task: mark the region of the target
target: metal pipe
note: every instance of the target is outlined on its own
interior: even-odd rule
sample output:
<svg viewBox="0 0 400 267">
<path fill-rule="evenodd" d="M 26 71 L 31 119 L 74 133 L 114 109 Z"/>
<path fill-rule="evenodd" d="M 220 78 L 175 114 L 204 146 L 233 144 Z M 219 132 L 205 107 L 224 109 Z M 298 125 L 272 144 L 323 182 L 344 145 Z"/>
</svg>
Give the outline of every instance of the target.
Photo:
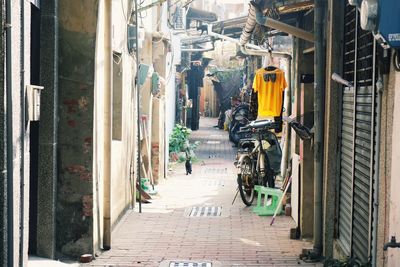
<svg viewBox="0 0 400 267">
<path fill-rule="evenodd" d="M 112 29 L 112 0 L 104 0 L 104 21 L 105 25 L 104 34 L 104 52 L 105 56 L 104 63 L 104 87 L 104 128 L 104 165 L 103 174 L 104 196 L 103 203 L 104 207 L 103 222 L 103 249 L 108 250 L 111 248 L 111 207 L 110 203 L 111 199 L 111 134 L 112 126 L 111 128 L 112 114 L 111 112 L 112 100 L 112 37 L 111 33 Z"/>
<path fill-rule="evenodd" d="M 139 47 L 138 38 L 136 38 L 136 78 L 135 82 L 136 88 L 137 120 L 137 147 L 137 176 L 138 186 L 141 188 L 140 174 L 141 170 L 141 150 L 140 152 L 141 146 L 140 123 L 141 119 L 140 110 L 140 86 L 138 81 L 139 77 Z M 139 36 L 138 12 L 135 12 L 136 32 L 136 36 Z M 142 211 L 141 194 L 140 190 L 137 190 L 138 194 L 139 209 L 139 213 L 143 212 Z M 135 0 L 135 10 L 137 10 L 138 4 L 138 0 Z"/>
<path fill-rule="evenodd" d="M 289 165 L 289 161 L 290 157 L 289 155 L 290 151 L 289 152 L 290 144 L 290 128 L 288 124 L 285 133 L 285 140 L 282 158 L 282 170 L 281 168 L 282 177 L 286 177 L 287 175 L 287 169 Z M 286 115 L 289 116 L 291 115 L 291 85 L 292 87 L 291 78 L 291 73 L 292 59 L 291 57 L 287 59 L 288 63 L 288 88 L 286 94 L 286 99 L 287 103 L 286 108 Z"/>
<path fill-rule="evenodd" d="M 184 45 L 191 45 L 200 43 L 211 42 L 213 38 L 211 36 L 207 35 L 201 35 L 203 36 L 198 36 L 186 38 L 181 39 L 181 44 Z"/>
<path fill-rule="evenodd" d="M 245 46 L 240 46 L 240 49 L 243 54 L 255 56 L 264 56 L 271 55 L 272 57 L 283 58 L 290 60 L 292 59 L 292 55 L 290 53 L 280 52 L 272 52 L 268 50 L 262 49 L 259 47 L 258 47 L 259 49 L 258 50 L 254 49 L 249 49 L 247 48 L 248 44 Z"/>
<path fill-rule="evenodd" d="M 348 87 L 352 88 L 353 86 L 353 85 L 350 81 L 346 80 L 339 75 L 340 74 L 334 73 L 333 72 L 331 79 L 332 77 L 332 80 L 347 87 Z"/>
<path fill-rule="evenodd" d="M 246 44 L 250 40 L 252 33 L 254 30 L 256 23 L 257 25 L 256 16 L 256 9 L 254 5 L 250 4 L 249 5 L 248 15 L 245 26 L 242 31 L 242 35 L 241 33 L 239 44 L 242 45 Z"/>
<path fill-rule="evenodd" d="M 253 5 L 253 7 L 255 11 L 255 19 L 258 24 L 278 30 L 292 35 L 296 37 L 310 42 L 314 42 L 315 39 L 314 34 L 301 29 L 282 22 L 269 18 L 265 17 L 260 10 L 256 9 Z M 249 19 L 251 18 L 252 20 L 251 15 L 249 11 Z"/>
<path fill-rule="evenodd" d="M 371 142 L 371 146 L 375 143 L 374 148 L 376 147 L 375 138 L 376 137 L 375 132 L 375 127 L 376 119 L 374 115 L 376 112 L 376 105 L 377 105 L 375 96 L 377 91 L 376 73 L 376 69 L 377 68 L 373 67 L 372 80 L 372 95 L 371 128 L 370 138 Z M 370 167 L 370 176 L 369 174 L 370 179 L 369 206 L 369 212 L 370 210 L 368 229 L 372 229 L 373 220 L 374 218 L 372 217 L 374 208 L 374 201 L 373 196 L 375 192 L 373 191 L 374 187 L 373 176 L 374 178 L 374 169 Z M 375 266 L 374 261 L 376 262 L 375 258 L 372 258 L 373 248 L 372 242 L 372 233 L 368 238 L 368 247 L 371 248 L 370 252 L 368 253 L 368 257 L 371 257 L 372 266 Z M 376 47 L 377 43 L 374 38 L 373 45 L 373 62 L 372 66 L 376 66 Z M 374 149 L 371 149 L 370 154 L 370 166 L 371 166 L 377 163 L 373 161 L 376 155 L 374 153 Z"/>
<path fill-rule="evenodd" d="M 19 266 L 23 267 L 24 263 L 24 236 L 24 229 L 25 189 L 25 150 L 25 116 L 26 112 L 25 97 L 25 89 L 24 91 L 25 83 L 25 42 L 24 38 L 25 32 L 25 7 L 24 9 L 25 0 L 20 0 L 20 24 L 21 22 L 20 29 L 20 105 L 21 109 L 20 120 L 21 118 L 20 127 L 21 152 L 20 173 L 20 218 L 19 225 L 20 223 L 19 232 L 20 237 L 19 240 Z"/>
<path fill-rule="evenodd" d="M 6 157 L 7 163 L 7 231 L 7 262 L 8 266 L 14 266 L 14 204 L 13 165 L 13 127 L 12 88 L 12 53 L 11 49 L 12 45 L 12 33 L 11 4 L 11 0 L 6 0 L 5 6 L 6 8 L 6 79 L 6 139 L 7 153 Z"/>
<path fill-rule="evenodd" d="M 214 50 L 214 47 L 210 48 L 183 48 L 182 47 L 181 52 L 205 52 Z"/>
<path fill-rule="evenodd" d="M 256 55 L 266 55 L 266 53 L 270 53 L 270 51 L 264 49 L 257 45 L 245 43 L 246 44 L 241 45 L 239 40 L 236 39 L 228 36 L 216 33 L 212 31 L 212 26 L 210 23 L 208 26 L 208 34 L 211 36 L 240 45 L 242 50 L 242 46 L 245 49 L 241 52 L 246 53 L 248 53 L 248 55 L 251 55 L 251 53 L 262 53 Z M 285 56 L 283 55 L 291 55 L 286 53 L 272 52 L 274 54 L 278 56 L 280 53 L 284 58 Z M 252 49 L 254 50 L 245 50 L 248 48 Z M 247 51 L 245 52 L 243 52 L 243 51 Z"/>
<path fill-rule="evenodd" d="M 380 77 L 377 82 L 376 86 L 378 90 L 377 110 L 376 133 L 374 164 L 375 174 L 374 172 L 373 199 L 373 215 L 372 238 L 372 247 L 371 252 L 372 250 L 371 262 L 373 267 L 377 265 L 377 235 L 378 219 L 379 197 L 379 186 L 380 170 L 379 166 L 380 162 L 380 155 L 381 137 L 380 133 L 381 129 L 381 120 L 382 100 L 382 96 L 384 88 L 382 78 Z"/>
<path fill-rule="evenodd" d="M 320 256 L 322 252 L 322 202 L 323 180 L 323 148 L 324 126 L 324 100 L 325 78 L 325 58 L 326 54 L 324 42 L 324 30 L 325 28 L 324 17 L 326 5 L 326 0 L 315 0 L 314 30 L 315 34 L 315 44 L 314 67 L 315 76 L 314 91 L 314 125 L 315 129 L 314 142 L 314 229 L 313 233 L 314 239 L 314 251 L 317 256 Z"/>
</svg>

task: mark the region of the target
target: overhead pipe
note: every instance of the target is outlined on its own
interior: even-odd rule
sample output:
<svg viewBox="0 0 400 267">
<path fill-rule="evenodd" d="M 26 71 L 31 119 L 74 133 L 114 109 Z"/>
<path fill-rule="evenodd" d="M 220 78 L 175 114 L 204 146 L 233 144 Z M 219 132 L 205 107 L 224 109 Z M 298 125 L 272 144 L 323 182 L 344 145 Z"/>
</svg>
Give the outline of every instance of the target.
<svg viewBox="0 0 400 267">
<path fill-rule="evenodd" d="M 245 26 L 242 31 L 242 35 L 241 33 L 239 44 L 242 46 L 249 42 L 250 39 L 255 27 L 257 23 L 256 18 L 256 9 L 254 5 L 250 3 L 249 6 L 248 15 Z"/>
<path fill-rule="evenodd" d="M 8 266 L 14 266 L 14 195 L 13 166 L 13 124 L 12 91 L 12 53 L 11 49 L 12 45 L 12 35 L 11 4 L 11 0 L 6 0 L 6 26 L 5 24 L 6 32 L 6 146 L 7 152 L 6 156 L 7 176 L 7 229 L 7 262 Z"/>
<path fill-rule="evenodd" d="M 314 227 L 313 231 L 314 243 L 314 256 L 317 257 L 321 256 L 322 252 L 322 204 L 323 182 L 323 160 L 324 156 L 323 152 L 324 122 L 324 100 L 325 78 L 325 66 L 326 54 L 324 42 L 324 34 L 325 24 L 324 19 L 326 4 L 326 0 L 315 0 L 314 17 L 315 46 L 314 65 L 315 80 L 314 87 L 314 125 L 315 129 L 314 142 Z"/>
<path fill-rule="evenodd" d="M 247 48 L 249 44 L 244 45 L 246 46 L 240 46 L 240 50 L 243 54 L 255 56 L 266 56 L 271 55 L 272 57 L 283 58 L 290 60 L 292 59 L 292 55 L 290 53 L 282 52 L 276 52 L 263 49 L 259 47 L 259 49 L 251 49 Z"/>
<path fill-rule="evenodd" d="M 213 22 L 212 24 L 214 29 L 219 32 L 223 30 L 225 28 L 235 26 L 233 27 L 238 27 L 242 24 L 245 24 L 248 16 L 243 16 L 241 17 L 235 18 L 222 21 Z"/>
<path fill-rule="evenodd" d="M 203 36 L 198 36 L 186 38 L 181 39 L 181 44 L 184 45 L 191 45 L 196 44 L 205 43 L 213 41 L 213 37 L 208 35 L 201 35 Z"/>
<path fill-rule="evenodd" d="M 247 49 L 247 48 L 252 49 L 255 51 L 263 51 L 263 53 L 269 53 L 269 51 L 264 49 L 257 45 L 246 43 L 242 45 L 240 44 L 240 40 L 234 38 L 221 34 L 216 33 L 212 31 L 212 26 L 210 23 L 208 26 L 208 35 L 221 39 L 227 41 L 243 46 Z M 251 49 L 249 53 L 253 52 L 251 51 Z"/>
<path fill-rule="evenodd" d="M 294 36 L 295 37 L 314 43 L 315 39 L 314 34 L 288 24 L 264 16 L 262 12 L 252 4 L 250 2 L 249 17 L 249 25 L 251 26 L 254 20 L 259 24 L 271 28 L 287 33 Z M 247 38 L 246 36 L 243 38 Z M 248 39 L 250 38 L 249 36 Z"/>
<path fill-rule="evenodd" d="M 213 51 L 214 49 L 214 47 L 210 48 L 183 48 L 182 47 L 181 52 L 204 52 Z"/>
</svg>

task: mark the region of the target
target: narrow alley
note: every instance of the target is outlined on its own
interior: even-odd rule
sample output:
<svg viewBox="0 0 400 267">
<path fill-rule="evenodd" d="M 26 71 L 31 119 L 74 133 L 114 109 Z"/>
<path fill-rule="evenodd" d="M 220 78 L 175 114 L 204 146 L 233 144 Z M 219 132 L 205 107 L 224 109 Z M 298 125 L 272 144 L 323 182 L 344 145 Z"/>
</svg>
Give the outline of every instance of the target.
<svg viewBox="0 0 400 267">
<path fill-rule="evenodd" d="M 278 218 L 273 226 L 269 225 L 271 217 L 261 217 L 253 213 L 250 208 L 245 207 L 239 196 L 232 206 L 232 201 L 235 195 L 237 185 L 234 164 L 235 150 L 230 143 L 226 132 L 214 128 L 216 119 L 201 118 L 200 130 L 192 132 L 192 139 L 202 141 L 196 153 L 199 158 L 199 162 L 193 165 L 193 174 L 185 176 L 184 164 L 176 165 L 173 171 L 169 173 L 169 178 L 161 182 L 157 189 L 160 198 L 151 200 L 152 204 L 143 204 L 143 213 L 139 214 L 137 210 L 128 212 L 123 218 L 113 234 L 112 249 L 102 254 L 89 265 L 93 266 L 248 266 L 320 266 L 313 264 L 306 264 L 300 261 L 298 257 L 303 248 L 312 247 L 311 243 L 289 239 L 289 230 L 296 226 L 291 217 L 282 215 Z M 194 207 L 216 207 L 208 212 L 196 213 L 191 212 Z M 213 265 L 183 265 L 184 262 L 191 263 L 210 263 Z M 174 261 L 182 265 L 174 265 Z"/>
<path fill-rule="evenodd" d="M 2 0 L 0 15 L 3 33 L 0 37 L 0 203 L 0 267 L 136 267 L 221 267 L 226 266 L 281 267 L 306 266 L 321 267 L 400 267 L 400 178 L 400 115 L 400 0 L 55 0 Z"/>
</svg>

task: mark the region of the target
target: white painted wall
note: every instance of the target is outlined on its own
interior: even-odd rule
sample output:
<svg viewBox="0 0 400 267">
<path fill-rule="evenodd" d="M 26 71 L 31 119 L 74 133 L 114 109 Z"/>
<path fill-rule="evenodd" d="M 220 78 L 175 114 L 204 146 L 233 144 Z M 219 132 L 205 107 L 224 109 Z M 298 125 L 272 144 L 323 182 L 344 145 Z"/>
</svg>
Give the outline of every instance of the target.
<svg viewBox="0 0 400 267">
<path fill-rule="evenodd" d="M 391 187 L 389 199 L 390 210 L 389 217 L 390 218 L 389 225 L 389 236 L 385 237 L 389 242 L 391 236 L 396 236 L 398 242 L 400 242 L 400 195 L 398 191 L 400 187 L 400 180 L 399 176 L 400 170 L 400 150 L 400 130 L 400 91 L 395 89 L 395 95 L 393 117 L 392 155 L 391 178 L 390 187 Z M 396 248 L 388 248 L 388 267 L 395 267 L 399 266 L 400 262 L 400 249 Z M 400 73 L 398 71 L 392 75 L 395 75 L 395 88 L 399 90 L 400 82 Z"/>
<path fill-rule="evenodd" d="M 23 267 L 27 265 L 28 256 L 29 224 L 29 192 L 30 158 L 29 143 L 30 127 L 29 123 L 25 126 L 21 116 L 24 111 L 21 105 L 21 98 L 25 99 L 24 92 L 26 85 L 30 84 L 30 48 L 31 38 L 30 34 L 31 30 L 30 24 L 31 20 L 31 9 L 30 2 L 23 1 L 24 13 L 23 12 L 24 22 L 24 33 L 23 38 L 24 48 L 22 48 L 21 37 L 22 22 L 21 19 L 22 12 L 21 5 L 21 1 L 11 1 L 11 38 L 12 48 L 11 46 L 12 76 L 11 82 L 12 90 L 12 118 L 13 118 L 12 125 L 13 136 L 12 140 L 13 148 L 13 207 L 13 252 L 14 266 L 19 266 L 21 261 Z M 24 61 L 22 67 L 21 54 L 21 50 L 24 56 Z M 22 247 L 22 255 L 20 252 L 20 247 Z M 4 41 L 7 36 L 4 34 Z M 21 87 L 22 78 L 23 82 Z"/>
</svg>

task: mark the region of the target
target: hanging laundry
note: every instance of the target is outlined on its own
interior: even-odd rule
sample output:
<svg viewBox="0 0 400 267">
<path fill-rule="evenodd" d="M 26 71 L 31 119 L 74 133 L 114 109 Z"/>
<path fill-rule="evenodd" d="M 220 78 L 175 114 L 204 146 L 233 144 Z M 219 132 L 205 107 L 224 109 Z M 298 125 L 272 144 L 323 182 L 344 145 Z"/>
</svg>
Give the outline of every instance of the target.
<svg viewBox="0 0 400 267">
<path fill-rule="evenodd" d="M 283 93 L 287 85 L 285 78 L 285 73 L 281 69 L 277 68 L 269 68 L 262 68 L 257 70 L 253 82 L 253 89 L 258 95 L 258 115 L 263 117 L 266 116 L 280 116 L 281 114 L 283 103 Z"/>
</svg>

